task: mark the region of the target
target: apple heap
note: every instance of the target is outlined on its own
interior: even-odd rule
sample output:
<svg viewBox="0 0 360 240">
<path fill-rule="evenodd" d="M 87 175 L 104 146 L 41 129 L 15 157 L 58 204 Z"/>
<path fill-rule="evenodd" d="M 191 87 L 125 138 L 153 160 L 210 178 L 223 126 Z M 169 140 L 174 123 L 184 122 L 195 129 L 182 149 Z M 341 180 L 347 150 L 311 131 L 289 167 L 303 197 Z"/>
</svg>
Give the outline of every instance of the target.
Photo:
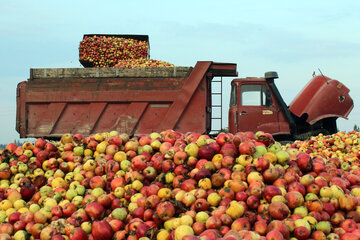
<svg viewBox="0 0 360 240">
<path fill-rule="evenodd" d="M 144 67 L 173 67 L 174 65 L 170 63 L 163 61 L 151 59 L 144 58 L 140 58 L 138 59 L 127 59 L 119 60 L 117 64 L 114 65 L 114 67 L 123 67 L 127 68 Z"/>
<path fill-rule="evenodd" d="M 148 44 L 146 41 L 142 41 L 131 39 L 113 36 L 95 36 L 85 36 L 80 43 L 79 50 L 79 60 L 86 61 L 92 63 L 94 67 L 112 67 L 121 59 L 132 59 L 147 58 L 148 54 Z"/>
<path fill-rule="evenodd" d="M 64 134 L 59 141 L 49 141 L 39 138 L 34 143 L 26 142 L 20 146 L 10 142 L 0 154 L 0 239 L 105 239 L 194 239 L 315 239 L 360 239 L 360 178 L 359 145 L 360 133 L 353 131 L 348 133 L 342 132 L 327 136 L 320 135 L 312 137 L 307 141 L 299 141 L 283 146 L 276 142 L 271 135 L 263 132 L 219 133 L 216 137 L 192 132 L 183 134 L 172 130 L 133 137 L 114 131 L 86 136 L 79 134 Z"/>
<path fill-rule="evenodd" d="M 85 36 L 79 46 L 79 60 L 89 63 L 94 67 L 164 67 L 173 66 L 172 64 L 157 60 L 148 59 L 149 46 L 147 41 L 144 41 L 114 36 Z"/>
</svg>

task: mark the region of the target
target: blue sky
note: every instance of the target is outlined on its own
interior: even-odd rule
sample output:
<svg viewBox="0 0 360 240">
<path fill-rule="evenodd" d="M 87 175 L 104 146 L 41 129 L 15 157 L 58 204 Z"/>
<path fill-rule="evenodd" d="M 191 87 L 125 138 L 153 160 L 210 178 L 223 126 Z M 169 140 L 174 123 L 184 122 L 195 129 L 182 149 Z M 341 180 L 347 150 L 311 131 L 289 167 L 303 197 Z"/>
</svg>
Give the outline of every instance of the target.
<svg viewBox="0 0 360 240">
<path fill-rule="evenodd" d="M 360 65 L 360 2 L 355 0 L 343 1 L 279 1 L 246 1 L 242 0 L 224 1 L 147 1 L 143 0 L 133 1 L 86 1 L 82 0 L 72 1 L 10 1 L 0 0 L 0 143 L 7 143 L 19 137 L 15 129 L 16 97 L 16 85 L 29 77 L 30 68 L 44 68 L 81 67 L 78 61 L 78 46 L 84 34 L 149 34 L 151 50 L 151 58 L 167 61 L 179 66 L 192 66 L 199 60 L 206 60 L 237 63 L 238 67 L 239 77 L 253 76 L 260 77 L 267 71 L 277 71 L 280 77 L 276 82 L 285 102 L 289 104 L 318 68 L 326 75 L 342 82 L 348 87 L 355 104 L 348 120 L 338 119 L 339 130 L 351 131 L 355 123 L 360 125 L 360 114 L 358 105 L 360 100 L 360 73 L 358 69 Z M 227 122 L 228 96 L 224 95 L 225 109 L 223 116 Z M 231 79 L 224 79 L 224 90 L 228 91 Z"/>
</svg>

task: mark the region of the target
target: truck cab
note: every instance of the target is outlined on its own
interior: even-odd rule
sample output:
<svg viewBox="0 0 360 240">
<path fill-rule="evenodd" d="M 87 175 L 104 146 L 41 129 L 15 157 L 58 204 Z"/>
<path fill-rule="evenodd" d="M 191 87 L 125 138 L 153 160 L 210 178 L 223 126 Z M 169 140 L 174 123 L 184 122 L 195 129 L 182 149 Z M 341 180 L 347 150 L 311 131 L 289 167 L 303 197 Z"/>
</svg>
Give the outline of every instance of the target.
<svg viewBox="0 0 360 240">
<path fill-rule="evenodd" d="M 251 77 L 234 79 L 231 84 L 231 88 L 229 114 L 229 131 L 233 133 L 247 131 L 264 131 L 272 134 L 279 140 L 284 140 L 305 139 L 310 136 L 321 132 L 325 134 L 331 134 L 337 131 L 336 120 L 339 117 L 347 118 L 353 107 L 353 102 L 349 94 L 349 89 L 338 81 L 321 75 L 313 77 L 304 88 L 295 98 L 288 107 L 284 101 L 275 84 L 274 79 L 278 78 L 277 72 L 266 72 L 264 78 Z"/>
<path fill-rule="evenodd" d="M 247 77 L 248 78 L 234 79 L 231 84 L 231 92 L 229 114 L 229 131 L 233 133 L 244 131 L 262 131 L 271 133 L 275 135 L 283 134 L 288 135 L 290 134 L 290 127 L 288 122 L 285 117 L 284 113 L 272 93 L 267 81 L 263 78 Z"/>
</svg>

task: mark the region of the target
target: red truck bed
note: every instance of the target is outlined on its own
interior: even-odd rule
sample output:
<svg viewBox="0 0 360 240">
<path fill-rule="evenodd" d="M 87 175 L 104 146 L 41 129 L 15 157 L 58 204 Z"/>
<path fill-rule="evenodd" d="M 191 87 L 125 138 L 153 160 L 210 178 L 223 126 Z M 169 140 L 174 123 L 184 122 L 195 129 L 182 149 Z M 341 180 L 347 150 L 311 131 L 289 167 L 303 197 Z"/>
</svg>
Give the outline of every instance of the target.
<svg viewBox="0 0 360 240">
<path fill-rule="evenodd" d="M 136 135 L 171 129 L 182 132 L 193 131 L 203 133 L 209 131 L 211 126 L 211 79 L 216 76 L 237 76 L 236 64 L 226 63 L 216 63 L 208 61 L 199 62 L 193 67 L 149 68 L 140 68 L 136 69 L 120 68 L 31 69 L 29 80 L 18 83 L 17 92 L 17 103 L 16 130 L 20 133 L 20 137 L 35 137 L 58 138 L 65 133 L 80 133 L 86 135 L 114 130 L 132 135 Z"/>
</svg>

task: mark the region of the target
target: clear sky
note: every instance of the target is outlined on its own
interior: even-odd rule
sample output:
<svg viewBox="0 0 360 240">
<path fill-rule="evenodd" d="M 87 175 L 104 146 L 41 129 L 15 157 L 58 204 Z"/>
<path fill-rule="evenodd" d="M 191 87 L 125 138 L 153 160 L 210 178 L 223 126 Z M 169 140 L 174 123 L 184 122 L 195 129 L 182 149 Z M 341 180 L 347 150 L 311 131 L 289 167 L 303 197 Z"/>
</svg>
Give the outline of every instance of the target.
<svg viewBox="0 0 360 240">
<path fill-rule="evenodd" d="M 27 79 L 31 68 L 48 68 L 81 67 L 78 61 L 78 46 L 84 34 L 149 34 L 151 50 L 151 58 L 168 61 L 178 66 L 192 66 L 199 60 L 206 60 L 237 63 L 238 67 L 239 77 L 253 76 L 260 77 L 267 71 L 277 71 L 280 78 L 275 82 L 288 105 L 311 77 L 313 72 L 320 68 L 323 74 L 340 81 L 348 87 L 355 104 L 348 120 L 338 119 L 338 129 L 347 131 L 353 129 L 354 124 L 360 125 L 359 103 L 360 99 L 360 30 L 360 0 L 339 1 L 319 0 L 290 1 L 286 0 L 258 1 L 233 0 L 229 1 L 195 1 L 150 1 L 146 0 L 130 1 L 101 1 L 81 0 L 47 1 L 43 0 L 33 1 L 10 1 L 0 0 L 0 143 L 8 143 L 20 137 L 15 130 L 16 108 L 16 87 L 18 83 Z M 227 123 L 228 96 L 224 95 L 225 110 L 223 115 Z M 228 93 L 231 79 L 224 79 L 224 90 Z"/>
</svg>

